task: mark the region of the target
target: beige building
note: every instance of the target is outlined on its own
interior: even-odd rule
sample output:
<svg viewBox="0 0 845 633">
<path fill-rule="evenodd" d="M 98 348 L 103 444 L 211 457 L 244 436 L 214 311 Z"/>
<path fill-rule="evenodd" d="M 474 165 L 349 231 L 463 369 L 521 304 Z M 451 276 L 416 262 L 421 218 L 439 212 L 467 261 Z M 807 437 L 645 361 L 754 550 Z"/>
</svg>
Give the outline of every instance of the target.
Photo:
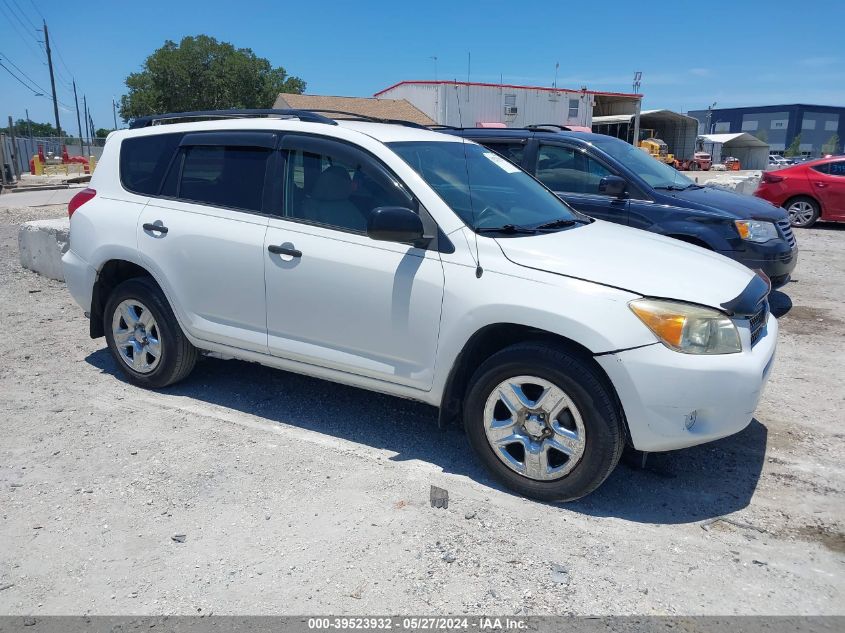
<svg viewBox="0 0 845 633">
<path fill-rule="evenodd" d="M 349 97 L 281 93 L 277 98 L 273 107 L 279 109 L 332 110 L 351 113 L 374 118 L 410 121 L 424 125 L 432 125 L 436 122 L 405 99 Z"/>
</svg>

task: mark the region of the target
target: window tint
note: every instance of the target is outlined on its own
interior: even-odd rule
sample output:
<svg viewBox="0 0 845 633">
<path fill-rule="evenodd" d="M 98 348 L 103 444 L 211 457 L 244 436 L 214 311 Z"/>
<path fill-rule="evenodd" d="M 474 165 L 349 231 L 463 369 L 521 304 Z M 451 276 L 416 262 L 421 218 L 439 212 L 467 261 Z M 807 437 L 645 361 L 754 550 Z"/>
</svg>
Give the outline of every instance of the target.
<svg viewBox="0 0 845 633">
<path fill-rule="evenodd" d="M 539 150 L 536 177 L 553 191 L 577 193 L 599 194 L 598 186 L 601 178 L 612 173 L 595 160 L 580 151 L 568 147 L 547 145 L 541 145 Z"/>
<path fill-rule="evenodd" d="M 264 148 L 212 146 L 194 146 L 185 149 L 177 196 L 184 200 L 261 212 L 266 163 L 271 151 Z"/>
<path fill-rule="evenodd" d="M 370 212 L 377 207 L 390 206 L 412 207 L 411 198 L 399 185 L 377 167 L 363 154 L 356 160 L 356 151 L 344 148 L 338 154 L 309 152 L 302 150 L 289 150 L 286 164 L 285 201 L 285 216 L 291 217 L 352 231 L 365 232 Z"/>
<path fill-rule="evenodd" d="M 519 143 L 487 142 L 489 143 L 482 143 L 487 147 L 516 165 L 521 167 L 525 150 L 525 144 Z"/>
<path fill-rule="evenodd" d="M 841 177 L 845 177 L 845 162 L 837 162 L 829 164 L 829 171 L 830 175 Z"/>
<path fill-rule="evenodd" d="M 181 134 L 159 134 L 161 135 L 142 136 L 126 139 L 121 143 L 120 156 L 120 171 L 121 181 L 125 189 L 133 192 L 146 195 L 157 195 L 162 180 L 182 136 Z"/>
<path fill-rule="evenodd" d="M 824 163 L 822 164 L 810 166 L 812 170 L 822 173 L 829 174 L 831 165 L 828 163 Z"/>
</svg>

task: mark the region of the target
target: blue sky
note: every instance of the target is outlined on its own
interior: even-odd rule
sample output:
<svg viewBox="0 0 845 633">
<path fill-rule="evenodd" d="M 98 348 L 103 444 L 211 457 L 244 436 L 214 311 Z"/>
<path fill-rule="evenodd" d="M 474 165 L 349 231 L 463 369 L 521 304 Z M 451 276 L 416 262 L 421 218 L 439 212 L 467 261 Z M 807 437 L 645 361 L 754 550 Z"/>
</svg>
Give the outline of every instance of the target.
<svg viewBox="0 0 845 633">
<path fill-rule="evenodd" d="M 49 91 L 49 75 L 33 26 L 46 17 L 54 46 L 59 101 L 72 108 L 74 99 L 67 83 L 75 76 L 81 94 L 85 92 L 97 127 L 112 127 L 111 98 L 125 92 L 125 75 L 140 69 L 146 56 L 168 39 L 204 33 L 252 50 L 308 82 L 308 93 L 366 96 L 403 79 L 434 79 L 436 55 L 439 79 L 467 79 L 467 52 L 471 52 L 470 80 L 549 86 L 554 79 L 555 64 L 559 62 L 558 86 L 629 92 L 634 71 L 641 71 L 645 108 L 700 109 L 715 101 L 720 107 L 798 102 L 845 106 L 845 0 L 750 0 L 725 3 L 604 0 L 600 2 L 440 2 L 367 1 L 345 2 L 182 1 L 134 3 L 89 1 L 83 4 L 52 0 L 0 0 L 0 62 Z M 0 67 L 0 119 L 23 117 L 27 107 L 33 120 L 53 121 L 51 101 L 35 96 Z M 64 107 L 60 112 L 63 126 L 76 131 L 75 112 Z"/>
</svg>

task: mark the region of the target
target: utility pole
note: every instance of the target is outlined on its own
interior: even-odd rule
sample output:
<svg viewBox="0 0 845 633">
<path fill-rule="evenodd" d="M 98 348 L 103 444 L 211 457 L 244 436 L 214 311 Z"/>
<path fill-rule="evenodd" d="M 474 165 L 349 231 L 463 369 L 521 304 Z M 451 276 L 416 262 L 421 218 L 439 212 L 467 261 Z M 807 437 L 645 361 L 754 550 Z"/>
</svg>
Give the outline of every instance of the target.
<svg viewBox="0 0 845 633">
<path fill-rule="evenodd" d="M 56 91 L 50 44 L 49 41 L 48 28 L 45 20 L 43 23 L 43 30 L 45 38 L 45 45 L 48 63 L 52 92 L 53 106 L 57 133 L 61 138 L 61 132 L 58 108 L 58 104 Z"/>
<path fill-rule="evenodd" d="M 75 103 L 77 119 L 79 135 L 80 145 L 80 155 L 84 156 L 85 154 L 83 146 L 82 132 L 80 116 L 76 86 L 74 78 L 73 80 L 73 86 Z"/>
<path fill-rule="evenodd" d="M 13 171 L 17 180 L 20 181 L 20 166 L 18 158 L 18 149 L 16 143 L 15 131 L 11 114 L 8 118 L 9 129 L 11 141 L 11 153 L 10 160 L 13 166 Z"/>
<path fill-rule="evenodd" d="M 636 100 L 634 118 L 634 126 L 632 144 L 635 148 L 639 146 L 641 106 L 642 98 L 637 96 Z M 636 70 L 633 80 L 633 91 L 635 95 L 639 95 L 640 85 L 641 87 L 642 72 Z"/>
<path fill-rule="evenodd" d="M 112 97 L 113 114 L 114 124 L 114 129 L 116 130 L 118 126 L 117 124 L 116 115 L 116 102 L 114 97 Z"/>
<path fill-rule="evenodd" d="M 87 116 L 87 96 L 83 94 L 83 111 L 86 115 L 86 126 L 85 130 L 86 132 L 85 136 L 87 141 L 86 148 L 87 146 L 86 152 L 86 156 L 90 155 L 90 145 L 89 122 Z"/>
<path fill-rule="evenodd" d="M 31 126 L 31 121 L 28 112 L 28 107 L 25 111 L 27 123 L 27 127 L 28 137 L 31 141 L 32 137 Z"/>
</svg>

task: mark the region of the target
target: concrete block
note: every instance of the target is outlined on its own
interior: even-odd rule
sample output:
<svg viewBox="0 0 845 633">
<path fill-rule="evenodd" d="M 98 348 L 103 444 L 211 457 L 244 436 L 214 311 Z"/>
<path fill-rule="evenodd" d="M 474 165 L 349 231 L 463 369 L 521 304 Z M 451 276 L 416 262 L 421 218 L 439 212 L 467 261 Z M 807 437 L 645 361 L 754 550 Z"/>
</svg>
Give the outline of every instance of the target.
<svg viewBox="0 0 845 633">
<path fill-rule="evenodd" d="M 22 266 L 39 274 L 55 280 L 64 281 L 64 275 L 60 259 L 69 246 L 69 218 L 32 221 L 21 225 L 18 236 L 20 260 Z"/>
</svg>

